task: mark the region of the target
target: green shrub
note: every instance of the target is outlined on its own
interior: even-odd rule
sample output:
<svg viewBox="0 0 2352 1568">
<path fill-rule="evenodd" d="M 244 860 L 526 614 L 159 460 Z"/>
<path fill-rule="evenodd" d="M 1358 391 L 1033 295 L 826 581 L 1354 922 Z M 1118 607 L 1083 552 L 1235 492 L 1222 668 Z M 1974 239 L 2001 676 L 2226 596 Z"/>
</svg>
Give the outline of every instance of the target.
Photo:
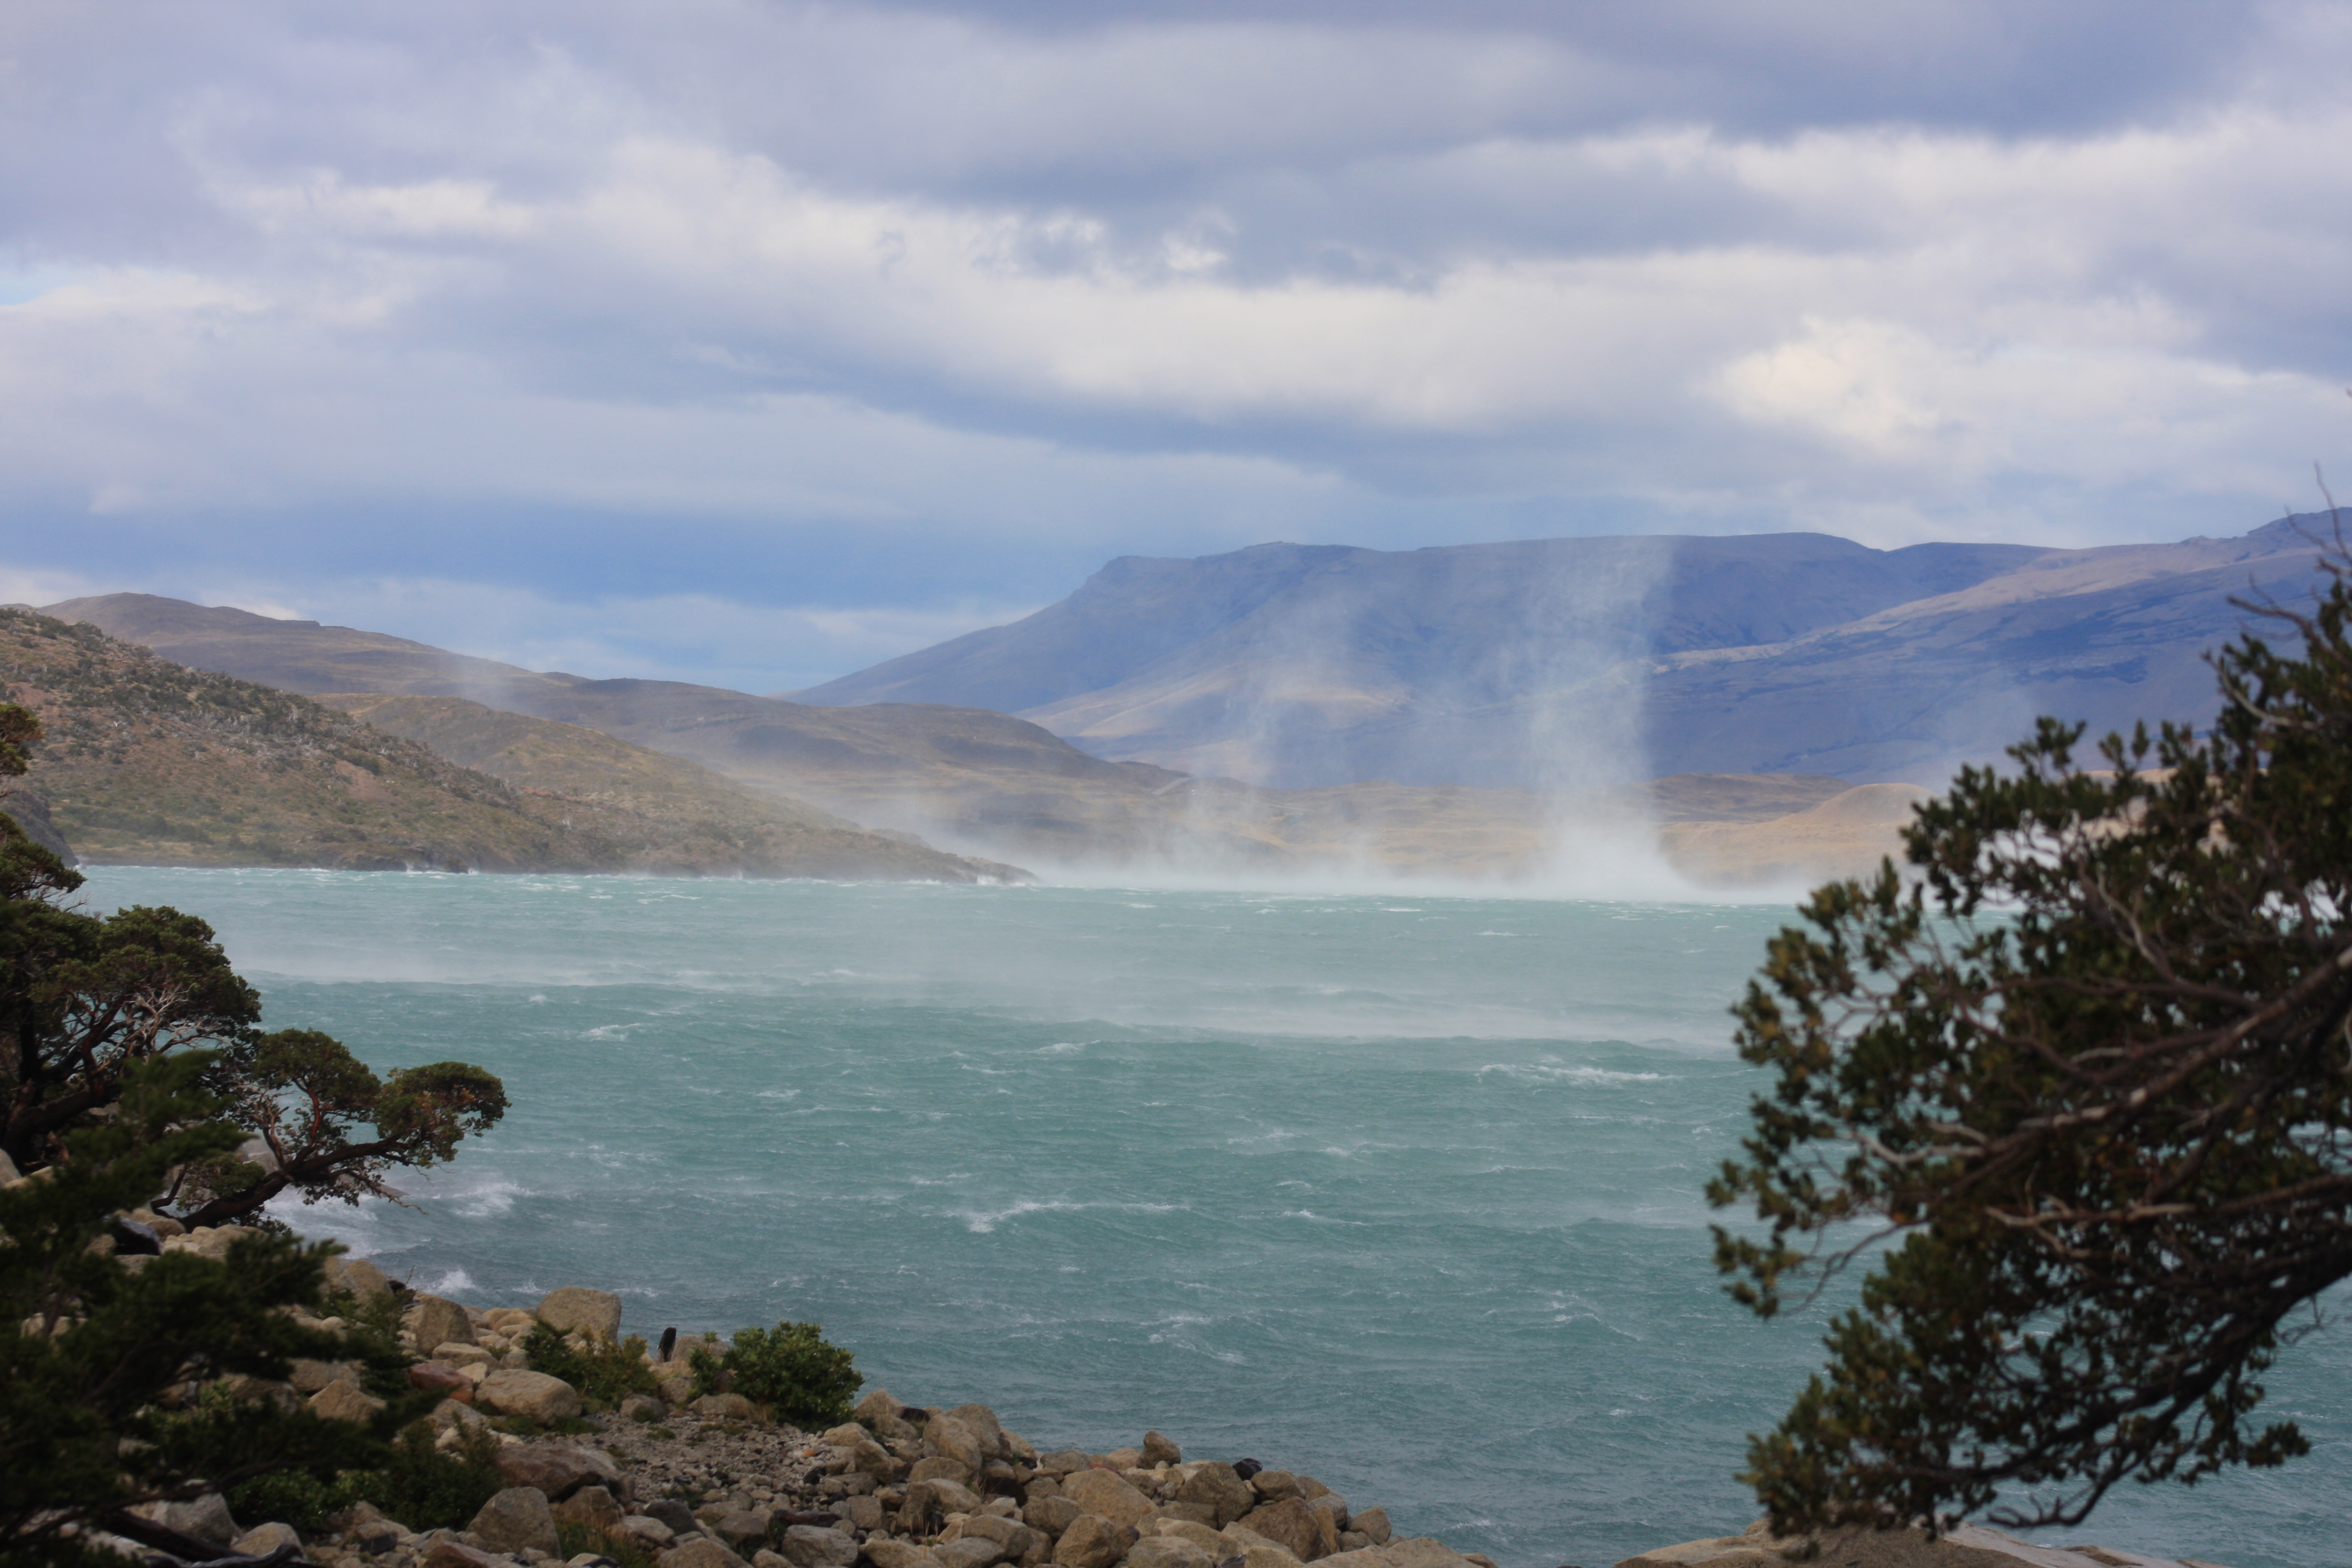
<svg viewBox="0 0 2352 1568">
<path fill-rule="evenodd" d="M 698 1348 L 689 1358 L 698 1392 L 716 1392 L 723 1377 L 727 1389 L 799 1424 L 813 1426 L 836 1426 L 852 1418 L 852 1399 L 865 1380 L 854 1370 L 852 1353 L 823 1340 L 820 1324 L 782 1321 L 774 1331 L 742 1329 L 723 1359 Z"/>
<path fill-rule="evenodd" d="M 562 1333 L 545 1323 L 535 1324 L 522 1344 L 530 1368 L 571 1384 L 593 1407 L 609 1408 L 633 1394 L 652 1394 L 657 1384 L 645 1358 L 646 1347 L 643 1338 L 633 1335 L 618 1345 L 593 1342 L 586 1350 L 574 1349 Z"/>
<path fill-rule="evenodd" d="M 390 1461 L 381 1468 L 345 1471 L 327 1482 L 301 1471 L 267 1474 L 229 1489 L 226 1496 L 233 1512 L 242 1517 L 282 1521 L 307 1533 L 320 1530 L 328 1518 L 364 1500 L 413 1531 L 464 1526 L 504 1484 L 495 1467 L 496 1440 L 473 1431 L 455 1454 L 435 1448 L 436 1431 L 427 1422 L 408 1427 L 394 1446 Z"/>
</svg>

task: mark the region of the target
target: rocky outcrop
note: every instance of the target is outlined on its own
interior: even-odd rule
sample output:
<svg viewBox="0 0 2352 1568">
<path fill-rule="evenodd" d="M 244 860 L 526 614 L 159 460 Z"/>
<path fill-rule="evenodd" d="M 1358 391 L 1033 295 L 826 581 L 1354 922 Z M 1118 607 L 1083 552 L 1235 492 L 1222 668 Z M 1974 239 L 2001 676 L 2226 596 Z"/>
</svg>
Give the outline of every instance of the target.
<svg viewBox="0 0 2352 1568">
<path fill-rule="evenodd" d="M 1849 1529 L 1813 1538 L 1776 1538 L 1760 1521 L 1738 1535 L 1703 1539 L 1659 1548 L 1622 1561 L 1615 1568 L 1790 1568 L 1791 1563 L 1811 1562 L 1848 1568 L 2221 1568 L 2202 1560 L 2161 1558 L 2093 1545 L 2057 1548 L 2025 1542 L 1995 1531 L 1967 1524 L 1934 1539 L 1918 1530 L 1878 1531 Z"/>
</svg>

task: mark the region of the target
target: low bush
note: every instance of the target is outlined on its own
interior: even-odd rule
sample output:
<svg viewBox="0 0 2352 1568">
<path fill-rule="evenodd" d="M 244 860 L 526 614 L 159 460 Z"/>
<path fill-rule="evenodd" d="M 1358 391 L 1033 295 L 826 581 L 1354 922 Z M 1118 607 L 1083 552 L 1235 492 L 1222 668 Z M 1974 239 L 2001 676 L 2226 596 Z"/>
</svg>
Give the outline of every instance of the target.
<svg viewBox="0 0 2352 1568">
<path fill-rule="evenodd" d="M 592 1342 L 585 1350 L 575 1348 L 562 1332 L 546 1324 L 534 1324 L 522 1345 L 531 1369 L 558 1378 L 574 1387 L 593 1406 L 608 1409 L 633 1394 L 651 1394 L 657 1384 L 646 1360 L 646 1345 L 642 1337 L 633 1336 L 618 1344 Z"/>
<path fill-rule="evenodd" d="M 823 1340 L 820 1324 L 783 1321 L 772 1331 L 750 1327 L 740 1331 L 723 1358 L 698 1349 L 688 1358 L 699 1392 L 714 1392 L 725 1388 L 804 1426 L 831 1426 L 851 1419 L 853 1398 L 865 1380 L 854 1370 L 852 1353 Z"/>
<path fill-rule="evenodd" d="M 474 1430 L 454 1453 L 435 1447 L 436 1431 L 427 1422 L 408 1427 L 394 1444 L 390 1462 L 377 1469 L 344 1471 L 329 1481 L 295 1470 L 265 1475 L 231 1489 L 226 1496 L 233 1513 L 241 1517 L 282 1521 L 307 1533 L 320 1530 L 327 1519 L 364 1500 L 412 1531 L 463 1527 L 504 1484 L 495 1467 L 496 1439 Z"/>
</svg>

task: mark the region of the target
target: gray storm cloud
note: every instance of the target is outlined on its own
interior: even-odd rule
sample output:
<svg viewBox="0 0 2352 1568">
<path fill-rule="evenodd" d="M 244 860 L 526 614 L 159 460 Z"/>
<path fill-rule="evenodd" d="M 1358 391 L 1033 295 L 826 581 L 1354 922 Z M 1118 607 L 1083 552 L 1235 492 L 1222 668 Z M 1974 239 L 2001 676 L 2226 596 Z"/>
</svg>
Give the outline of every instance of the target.
<svg viewBox="0 0 2352 1568">
<path fill-rule="evenodd" d="M 2299 499 L 2306 462 L 2341 449 L 2346 226 L 2352 25 L 2337 6 L 1911 5 L 1663 5 L 1592 17 L 1537 5 L 1400 5 L 839 7 L 698 2 L 673 5 L 16 5 L 0 21 L 0 519 L 23 579 L 265 599 L 341 618 L 455 593 L 482 635 L 640 668 L 650 647 L 582 634 L 583 605 L 621 625 L 702 599 L 740 606 L 743 626 L 653 655 L 660 669 L 798 685 L 877 657 L 875 627 L 949 626 L 1055 596 L 1108 553 L 1197 553 L 1276 537 L 1391 545 L 1586 531 L 1816 527 L 1885 545 L 1939 536 L 2075 543 L 2238 530 Z"/>
</svg>

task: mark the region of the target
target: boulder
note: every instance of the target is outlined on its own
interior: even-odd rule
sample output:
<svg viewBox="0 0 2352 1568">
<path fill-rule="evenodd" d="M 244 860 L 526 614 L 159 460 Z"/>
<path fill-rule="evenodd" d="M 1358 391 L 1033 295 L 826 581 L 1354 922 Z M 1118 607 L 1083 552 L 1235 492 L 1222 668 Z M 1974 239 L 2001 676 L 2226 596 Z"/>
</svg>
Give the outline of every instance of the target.
<svg viewBox="0 0 2352 1568">
<path fill-rule="evenodd" d="M 917 1460 L 909 1468 L 908 1478 L 910 1482 L 936 1479 L 946 1479 L 967 1487 L 974 1485 L 979 1479 L 973 1472 L 956 1459 L 940 1456 L 930 1456 Z"/>
<path fill-rule="evenodd" d="M 207 1493 L 189 1501 L 143 1505 L 135 1510 L 163 1527 L 228 1549 L 246 1531 L 236 1522 L 224 1498 L 219 1493 Z"/>
<path fill-rule="evenodd" d="M 1218 1529 L 1239 1519 L 1257 1506 L 1260 1500 L 1248 1482 L 1243 1479 L 1230 1464 L 1213 1461 L 1202 1465 L 1179 1488 L 1177 1500 L 1200 1504 L 1211 1509 Z"/>
<path fill-rule="evenodd" d="M 951 1460 L 975 1477 L 988 1456 L 979 1438 L 963 1422 L 950 1415 L 942 1415 L 932 1418 L 923 1428 L 924 1444 L 930 1454 Z"/>
<path fill-rule="evenodd" d="M 618 1527 L 617 1533 L 646 1550 L 657 1552 L 668 1547 L 676 1540 L 677 1532 L 665 1521 L 646 1514 L 632 1514 L 625 1517 Z"/>
<path fill-rule="evenodd" d="M 644 1394 L 633 1394 L 624 1399 L 618 1408 L 618 1414 L 624 1418 L 639 1422 L 656 1422 L 667 1415 L 667 1407 L 659 1398 Z"/>
<path fill-rule="evenodd" d="M 457 1367 L 446 1363 L 426 1361 L 412 1363 L 406 1374 L 412 1387 L 439 1391 L 446 1397 L 471 1403 L 475 1381 Z"/>
<path fill-rule="evenodd" d="M 703 1521 L 706 1531 L 725 1542 L 739 1552 L 756 1552 L 763 1545 L 768 1536 L 771 1516 L 767 1510 L 727 1507 Z M 847 1568 L 845 1563 L 835 1568 Z M 803 1564 L 802 1568 L 814 1568 L 809 1564 Z"/>
<path fill-rule="evenodd" d="M 1269 1503 L 1300 1495 L 1297 1477 L 1287 1470 L 1262 1470 L 1248 1479 L 1248 1483 L 1258 1495 Z"/>
<path fill-rule="evenodd" d="M 895 1478 L 898 1467 L 888 1452 L 870 1437 L 860 1437 L 849 1449 L 851 1473 L 872 1476 L 878 1482 L 887 1482 Z"/>
<path fill-rule="evenodd" d="M 1106 1469 L 1090 1469 L 1072 1474 L 1063 1481 L 1063 1495 L 1086 1513 L 1099 1516 L 1123 1525 L 1133 1525 L 1153 1511 L 1153 1502 L 1122 1476 Z"/>
<path fill-rule="evenodd" d="M 742 1558 L 721 1542 L 706 1535 L 697 1535 L 660 1553 L 656 1561 L 659 1568 L 750 1568 Z"/>
<path fill-rule="evenodd" d="M 377 1266 L 364 1258 L 340 1256 L 329 1258 L 324 1268 L 329 1289 L 348 1291 L 362 1297 L 390 1293 L 391 1282 Z"/>
<path fill-rule="evenodd" d="M 1163 1533 L 1140 1539 L 1129 1551 L 1125 1560 L 1128 1568 L 1214 1568 L 1219 1560 L 1201 1545 L 1181 1537 Z"/>
<path fill-rule="evenodd" d="M 1067 1498 L 1057 1493 L 1042 1495 L 1033 1494 L 1021 1514 L 1025 1524 L 1049 1537 L 1057 1538 L 1085 1511 Z"/>
<path fill-rule="evenodd" d="M 625 1515 L 612 1490 L 601 1484 L 583 1486 L 552 1508 L 552 1514 L 559 1525 L 572 1524 L 609 1532 L 616 1530 Z"/>
<path fill-rule="evenodd" d="M 961 1424 L 978 1441 L 985 1458 L 1003 1458 L 1006 1451 L 1006 1444 L 1001 1424 L 992 1408 L 979 1404 L 966 1404 L 947 1411 L 946 1417 Z"/>
<path fill-rule="evenodd" d="M 1331 1554 L 1336 1539 L 1327 1545 L 1314 1511 L 1294 1495 L 1276 1502 L 1264 1504 L 1238 1521 L 1238 1524 L 1279 1546 L 1305 1563 Z"/>
<path fill-rule="evenodd" d="M 487 1374 L 476 1388 L 476 1402 L 501 1415 L 525 1417 L 543 1424 L 561 1419 L 578 1417 L 583 1410 L 580 1395 L 571 1385 L 551 1375 L 521 1369 L 500 1368 Z"/>
<path fill-rule="evenodd" d="M 942 1568 L 991 1568 L 1008 1555 L 1003 1544 L 983 1536 L 966 1535 L 932 1548 L 932 1553 Z"/>
<path fill-rule="evenodd" d="M 550 1292 L 541 1300 L 536 1311 L 538 1321 L 562 1332 L 581 1331 L 604 1342 L 618 1342 L 623 1304 L 617 1294 L 582 1287 L 563 1287 Z"/>
<path fill-rule="evenodd" d="M 929 1550 L 912 1542 L 883 1537 L 867 1539 L 862 1549 L 864 1559 L 875 1568 L 922 1568 L 934 1561 Z"/>
<path fill-rule="evenodd" d="M 470 1318 L 462 1306 L 441 1297 L 419 1293 L 406 1315 L 407 1324 L 420 1348 L 438 1347 L 446 1343 L 470 1345 L 478 1343 Z"/>
<path fill-rule="evenodd" d="M 513 1568 L 509 1560 L 467 1545 L 445 1534 L 442 1539 L 434 1542 L 423 1555 L 419 1568 Z"/>
<path fill-rule="evenodd" d="M 1081 1513 L 1059 1538 L 1052 1560 L 1060 1568 L 1107 1568 L 1122 1560 L 1139 1538 L 1135 1529 L 1093 1513 Z"/>
<path fill-rule="evenodd" d="M 656 1392 L 669 1406 L 685 1406 L 696 1397 L 696 1381 L 691 1375 L 678 1374 L 659 1379 Z"/>
<path fill-rule="evenodd" d="M 882 1526 L 884 1509 L 879 1500 L 872 1495 L 848 1497 L 834 1506 L 835 1514 L 855 1529 L 864 1531 L 878 1530 Z"/>
<path fill-rule="evenodd" d="M 491 1552 L 512 1553 L 532 1549 L 552 1553 L 558 1550 L 557 1526 L 547 1497 L 534 1488 L 511 1486 L 493 1495 L 476 1514 L 467 1528 Z"/>
<path fill-rule="evenodd" d="M 364 1424 L 385 1408 L 384 1402 L 366 1394 L 352 1382 L 334 1381 L 327 1384 L 308 1401 L 310 1408 L 321 1417 Z"/>
<path fill-rule="evenodd" d="M 1391 1542 L 1377 1550 L 1377 1554 L 1392 1568 L 1457 1568 L 1467 1560 L 1460 1553 L 1432 1538 L 1412 1538 Z"/>
<path fill-rule="evenodd" d="M 919 1437 L 919 1429 L 900 1415 L 901 1403 L 885 1389 L 877 1388 L 867 1393 L 855 1406 L 855 1416 L 874 1436 L 889 1441 L 904 1441 Z"/>
<path fill-rule="evenodd" d="M 1392 1528 L 1383 1508 L 1373 1508 L 1350 1514 L 1349 1528 L 1366 1536 L 1371 1544 L 1376 1546 L 1385 1544 L 1391 1538 Z"/>
<path fill-rule="evenodd" d="M 621 1468 L 608 1453 L 575 1444 L 541 1442 L 502 1446 L 494 1461 L 500 1478 L 510 1487 L 527 1487 L 538 1490 L 552 1501 L 562 1500 L 586 1486 L 603 1487 L 611 1494 L 624 1490 Z"/>
<path fill-rule="evenodd" d="M 265 1556 L 281 1547 L 290 1545 L 299 1551 L 303 1544 L 299 1535 L 293 1527 L 283 1522 L 270 1522 L 260 1525 L 238 1537 L 231 1549 L 236 1554 L 246 1556 Z"/>
<path fill-rule="evenodd" d="M 776 1552 L 763 1548 L 754 1552 L 750 1560 L 752 1568 L 792 1568 L 789 1560 Z"/>
<path fill-rule="evenodd" d="M 1146 1432 L 1140 1449 L 1143 1463 L 1146 1467 L 1174 1466 L 1182 1462 L 1181 1452 L 1176 1444 L 1156 1430 Z"/>
<path fill-rule="evenodd" d="M 361 1381 L 362 1370 L 358 1363 L 350 1362 L 326 1362 L 297 1357 L 292 1362 L 289 1382 L 297 1392 L 307 1396 L 319 1393 L 331 1383 L 341 1381 L 356 1384 Z"/>
<path fill-rule="evenodd" d="M 688 1408 L 694 1413 L 708 1419 L 740 1421 L 751 1420 L 754 1413 L 751 1402 L 743 1395 L 727 1393 L 714 1393 L 695 1399 Z"/>
<path fill-rule="evenodd" d="M 1041 1472 L 1060 1477 L 1092 1468 L 1092 1458 L 1082 1450 L 1069 1449 L 1046 1454 L 1037 1458 L 1036 1467 Z"/>
</svg>

